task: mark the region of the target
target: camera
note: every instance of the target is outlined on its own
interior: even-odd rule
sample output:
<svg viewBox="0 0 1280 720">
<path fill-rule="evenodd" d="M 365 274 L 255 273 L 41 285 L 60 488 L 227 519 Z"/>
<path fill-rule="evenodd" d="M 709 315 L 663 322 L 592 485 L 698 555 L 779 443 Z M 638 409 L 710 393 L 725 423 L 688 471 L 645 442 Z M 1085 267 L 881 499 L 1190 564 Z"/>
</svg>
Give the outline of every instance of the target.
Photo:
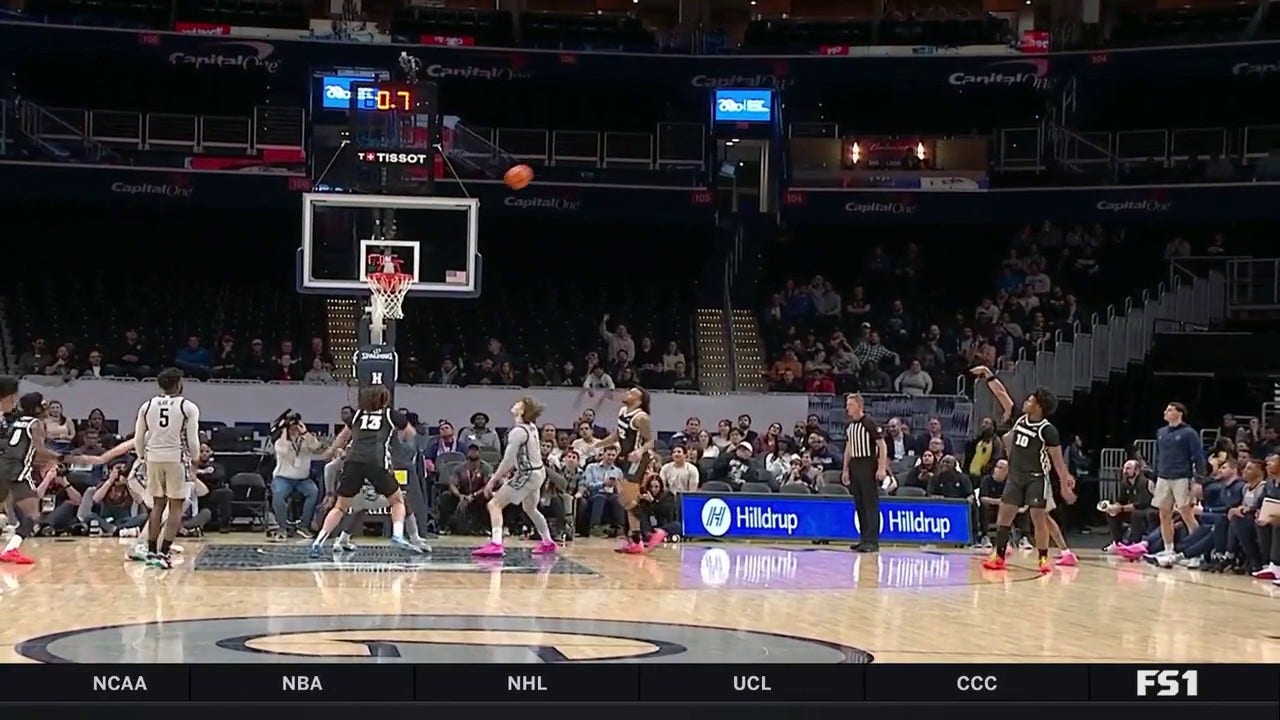
<svg viewBox="0 0 1280 720">
<path fill-rule="evenodd" d="M 302 420 L 301 415 L 290 408 L 281 413 L 272 423 L 270 429 L 270 433 L 273 439 L 276 438 L 289 427 L 298 425 L 302 425 Z"/>
</svg>

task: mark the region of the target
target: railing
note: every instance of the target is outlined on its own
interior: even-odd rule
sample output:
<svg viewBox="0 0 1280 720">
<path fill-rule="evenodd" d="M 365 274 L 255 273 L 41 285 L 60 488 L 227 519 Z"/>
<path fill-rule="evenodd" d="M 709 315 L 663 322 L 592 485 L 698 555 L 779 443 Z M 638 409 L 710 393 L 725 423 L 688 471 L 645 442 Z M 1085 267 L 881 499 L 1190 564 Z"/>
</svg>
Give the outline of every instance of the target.
<svg viewBox="0 0 1280 720">
<path fill-rule="evenodd" d="M 22 113 L 24 132 L 37 141 L 64 140 L 89 140 L 110 154 L 110 148 L 144 151 L 151 150 L 172 150 L 196 153 L 209 151 L 240 152 L 250 155 L 266 149 L 295 149 L 305 146 L 306 122 L 305 111 L 299 108 L 257 107 L 252 117 L 237 117 L 64 108 L 41 108 L 24 102 L 20 107 L 34 106 L 40 112 Z"/>
<path fill-rule="evenodd" d="M 52 111 L 26 99 L 18 98 L 14 102 L 18 117 L 20 131 L 50 156 L 59 159 L 77 159 L 69 147 L 77 147 L 83 157 L 96 163 L 116 156 L 109 148 L 89 135 L 84 124 L 76 125 L 67 121 Z"/>
<path fill-rule="evenodd" d="M 1246 163 L 1268 157 L 1273 151 L 1280 150 L 1280 125 L 1257 125 L 1240 128 L 1192 128 L 1109 131 L 1073 131 L 1053 145 L 1060 153 L 1058 160 L 1073 165 L 1100 165 L 1121 162 L 1157 162 L 1166 166 L 1187 161 L 1194 156 L 1206 161 L 1216 156 Z M 1043 154 L 1046 144 L 1044 127 L 1016 127 L 1000 129 L 996 134 L 996 167 L 1001 171 L 1043 170 Z"/>
<path fill-rule="evenodd" d="M 705 126 L 699 123 L 664 122 L 657 124 L 655 133 L 532 129 L 526 128 L 480 128 L 468 126 L 471 131 L 489 144 L 495 145 L 511 157 L 536 165 L 587 168 L 628 168 L 640 170 L 667 169 L 700 169 L 704 166 L 705 150 Z"/>
<path fill-rule="evenodd" d="M 1020 349 L 1013 372 L 999 372 L 998 376 L 1014 398 L 1025 397 L 1037 387 L 1046 387 L 1062 398 L 1071 398 L 1075 392 L 1089 390 L 1095 382 L 1106 382 L 1112 374 L 1126 371 L 1130 364 L 1142 362 L 1153 345 L 1158 322 L 1169 320 L 1205 326 L 1225 319 L 1227 311 L 1227 277 L 1217 271 L 1187 281 L 1175 276 L 1170 284 L 1161 283 L 1158 287 L 1091 316 L 1089 324 L 1076 323 L 1066 330 L 1056 331 L 1051 342 L 1040 348 Z M 1000 413 L 997 402 L 985 383 L 974 386 L 975 409 L 979 416 L 999 417 Z"/>
<path fill-rule="evenodd" d="M 1231 310 L 1272 310 L 1280 308 L 1280 258 L 1237 258 L 1227 261 L 1228 303 Z"/>
</svg>

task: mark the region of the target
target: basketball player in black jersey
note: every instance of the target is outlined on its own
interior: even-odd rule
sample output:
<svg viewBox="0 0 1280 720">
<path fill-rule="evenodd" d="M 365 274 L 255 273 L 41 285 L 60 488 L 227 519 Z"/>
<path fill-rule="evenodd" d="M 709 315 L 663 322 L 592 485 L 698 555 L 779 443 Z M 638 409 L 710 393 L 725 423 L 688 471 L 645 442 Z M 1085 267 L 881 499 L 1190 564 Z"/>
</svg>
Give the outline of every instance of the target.
<svg viewBox="0 0 1280 720">
<path fill-rule="evenodd" d="M 40 517 L 40 499 L 37 486 L 51 470 L 55 470 L 56 455 L 45 448 L 43 416 L 45 407 L 42 395 L 38 393 L 28 393 L 17 400 L 18 382 L 15 378 L 0 378 L 0 408 L 5 412 L 5 439 L 0 445 L 0 508 L 11 495 L 21 518 L 17 529 L 0 554 L 0 563 L 31 565 L 35 561 L 21 552 L 20 548 L 24 540 L 35 534 Z"/>
<path fill-rule="evenodd" d="M 1014 402 L 1007 389 L 989 368 L 981 365 L 970 370 L 979 380 L 987 382 L 989 389 L 1003 412 L 996 428 L 997 435 L 1005 448 L 1011 447 L 1014 441 L 1012 430 L 1014 423 Z M 1054 564 L 1068 567 L 1078 565 L 1078 557 L 1069 549 L 1064 534 L 1052 514 L 1055 508 L 1052 485 L 1046 494 L 1045 520 L 1052 543 L 1058 547 L 1060 553 Z M 1061 494 L 1068 504 L 1073 504 L 1076 499 L 1074 490 L 1061 485 Z"/>
<path fill-rule="evenodd" d="M 1058 430 L 1047 418 L 1056 408 L 1057 398 L 1046 388 L 1039 387 L 1028 396 L 1022 406 L 1023 414 L 1014 421 L 1006 437 L 1009 471 L 997 516 L 996 546 L 992 555 L 981 564 L 987 570 L 1006 570 L 1007 565 L 1005 557 L 1013 521 L 1021 507 L 1028 507 L 1034 528 L 1039 570 L 1043 575 L 1053 571 L 1048 555 L 1051 532 L 1046 511 L 1053 493 L 1049 475 L 1051 470 L 1058 474 L 1064 492 L 1074 492 L 1075 480 L 1068 471 L 1063 458 Z M 984 373 L 979 370 L 974 373 L 989 382 L 993 377 L 989 370 Z"/>
<path fill-rule="evenodd" d="M 632 555 L 642 553 L 646 550 L 645 540 L 642 536 L 637 510 L 642 482 L 654 459 L 655 434 L 652 427 L 650 412 L 651 395 L 643 388 L 633 387 L 624 393 L 615 429 L 609 436 L 596 442 L 595 447 L 602 448 L 617 444 L 626 482 L 619 487 L 619 502 L 626 511 L 629 531 L 627 543 L 618 550 Z M 647 540 L 650 549 L 661 544 L 665 537 L 665 532 L 656 528 Z"/>
<path fill-rule="evenodd" d="M 412 553 L 422 553 L 423 549 L 409 542 L 404 535 L 406 511 L 404 498 L 392 470 L 391 444 L 393 432 L 404 430 L 409 421 L 404 415 L 390 408 L 391 393 L 384 385 L 371 385 L 358 390 L 358 408 L 349 425 L 341 430 L 325 457 L 331 457 L 338 449 L 346 448 L 345 460 L 337 482 L 335 505 L 326 515 L 321 529 L 311 545 L 309 556 L 316 559 L 322 556 L 324 543 L 345 517 L 352 501 L 361 491 L 366 482 L 388 500 L 393 529 L 391 541 L 395 545 Z"/>
</svg>

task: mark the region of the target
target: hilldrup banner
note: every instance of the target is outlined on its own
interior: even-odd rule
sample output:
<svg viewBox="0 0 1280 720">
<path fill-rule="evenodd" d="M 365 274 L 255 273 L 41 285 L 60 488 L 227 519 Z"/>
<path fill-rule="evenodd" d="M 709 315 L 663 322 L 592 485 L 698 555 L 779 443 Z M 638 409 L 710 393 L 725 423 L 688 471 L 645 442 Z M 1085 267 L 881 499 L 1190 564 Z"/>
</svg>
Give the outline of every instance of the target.
<svg viewBox="0 0 1280 720">
<path fill-rule="evenodd" d="M 1174 78 L 1204 81 L 1280 77 L 1280 42 L 1032 55 L 1016 53 L 982 56 L 939 54 L 901 57 L 801 56 L 716 56 L 650 55 L 456 47 L 389 45 L 333 41 L 236 38 L 150 31 L 101 29 L 0 22 L 0 47 L 6 49 L 0 65 L 52 59 L 71 67 L 81 58 L 90 83 L 95 69 L 109 74 L 113 63 L 125 63 L 138 70 L 147 63 L 208 73 L 243 73 L 270 77 L 272 81 L 305 82 L 314 66 L 395 68 L 400 52 L 408 48 L 422 61 L 425 79 L 499 85 L 521 80 L 582 81 L 585 87 L 608 88 L 619 82 L 695 89 L 768 87 L 782 90 L 812 88 L 815 92 L 889 82 L 961 93 L 979 89 L 1048 89 L 1067 75 L 1090 81 L 1138 82 Z"/>
<path fill-rule="evenodd" d="M 837 496 L 740 493 L 687 493 L 680 496 L 684 535 L 689 537 L 737 539 L 857 541 L 860 535 L 853 497 Z M 929 498 L 881 497 L 880 502 L 880 540 L 889 543 L 965 545 L 971 542 L 971 507 L 967 501 Z"/>
</svg>

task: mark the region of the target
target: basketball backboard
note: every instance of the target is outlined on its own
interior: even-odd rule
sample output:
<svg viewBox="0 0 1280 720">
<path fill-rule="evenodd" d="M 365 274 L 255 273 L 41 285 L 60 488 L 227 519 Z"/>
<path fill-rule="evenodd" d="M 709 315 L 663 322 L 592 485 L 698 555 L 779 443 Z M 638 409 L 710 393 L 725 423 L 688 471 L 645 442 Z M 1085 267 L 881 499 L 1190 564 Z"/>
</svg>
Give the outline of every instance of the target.
<svg viewBox="0 0 1280 720">
<path fill-rule="evenodd" d="M 368 295 L 367 274 L 383 269 L 372 256 L 392 256 L 399 261 L 400 271 L 414 276 L 408 294 L 412 297 L 474 297 L 480 295 L 481 257 L 478 251 L 478 201 L 472 199 L 408 196 L 308 193 L 303 195 L 303 244 L 297 253 L 297 286 L 300 293 L 332 295 Z"/>
</svg>

